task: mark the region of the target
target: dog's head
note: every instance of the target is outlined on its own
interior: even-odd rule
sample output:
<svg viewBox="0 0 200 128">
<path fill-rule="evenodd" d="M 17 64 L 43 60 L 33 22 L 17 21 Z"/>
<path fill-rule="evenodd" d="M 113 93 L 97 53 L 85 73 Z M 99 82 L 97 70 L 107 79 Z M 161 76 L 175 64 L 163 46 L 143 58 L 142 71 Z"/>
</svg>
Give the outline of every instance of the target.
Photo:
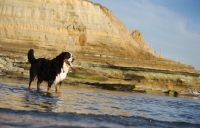
<svg viewBox="0 0 200 128">
<path fill-rule="evenodd" d="M 72 64 L 75 59 L 74 59 L 72 54 L 69 52 L 63 52 L 58 56 L 57 57 L 61 59 L 61 61 L 65 62 L 67 64 L 71 67 L 73 67 L 73 64 Z"/>
<path fill-rule="evenodd" d="M 73 67 L 73 64 L 72 64 L 74 60 L 73 55 L 72 54 L 68 52 L 64 52 L 64 57 L 63 61 L 71 67 Z"/>
</svg>

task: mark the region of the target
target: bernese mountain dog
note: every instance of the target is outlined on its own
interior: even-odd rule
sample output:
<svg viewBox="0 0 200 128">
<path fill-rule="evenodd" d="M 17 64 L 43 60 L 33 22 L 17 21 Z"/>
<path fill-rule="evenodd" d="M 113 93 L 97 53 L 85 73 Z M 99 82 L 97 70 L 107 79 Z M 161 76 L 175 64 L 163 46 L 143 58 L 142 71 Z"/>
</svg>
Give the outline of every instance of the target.
<svg viewBox="0 0 200 128">
<path fill-rule="evenodd" d="M 28 60 L 31 64 L 30 70 L 30 74 L 29 89 L 31 89 L 31 85 L 35 78 L 37 78 L 37 91 L 41 90 L 40 89 L 40 86 L 43 81 L 45 81 L 48 83 L 47 92 L 48 93 L 50 93 L 51 86 L 55 84 L 56 92 L 57 93 L 61 92 L 60 91 L 60 86 L 62 83 L 62 82 L 66 77 L 69 70 L 69 68 L 73 66 L 72 62 L 75 60 L 70 52 L 63 52 L 60 54 L 55 58 L 51 60 L 46 59 L 44 58 L 40 58 L 36 59 L 34 56 L 34 50 L 32 49 L 30 49 L 28 53 Z"/>
</svg>

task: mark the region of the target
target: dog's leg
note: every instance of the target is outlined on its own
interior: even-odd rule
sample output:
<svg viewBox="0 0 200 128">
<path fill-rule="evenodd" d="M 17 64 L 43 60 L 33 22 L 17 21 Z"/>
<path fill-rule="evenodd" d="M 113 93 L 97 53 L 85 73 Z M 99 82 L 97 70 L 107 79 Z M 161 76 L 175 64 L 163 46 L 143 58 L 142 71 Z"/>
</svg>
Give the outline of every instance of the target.
<svg viewBox="0 0 200 128">
<path fill-rule="evenodd" d="M 36 76 L 32 77 L 30 77 L 29 86 L 30 91 L 32 89 L 31 86 L 33 81 L 35 80 Z"/>
<path fill-rule="evenodd" d="M 59 93 L 60 93 L 60 87 L 62 83 L 62 81 L 60 82 L 56 85 L 56 91 L 54 92 Z"/>
<path fill-rule="evenodd" d="M 55 90 L 56 93 L 60 93 L 60 84 L 57 84 L 56 87 L 56 92 Z"/>
<path fill-rule="evenodd" d="M 43 81 L 42 79 L 38 78 L 37 85 L 37 91 L 39 91 L 40 90 L 40 86 Z"/>
<path fill-rule="evenodd" d="M 53 80 L 49 80 L 48 82 L 47 93 L 50 93 L 51 89 L 51 87 L 54 81 Z"/>
<path fill-rule="evenodd" d="M 36 79 L 36 74 L 38 73 L 35 72 L 33 67 L 31 66 L 30 70 L 29 74 L 30 72 L 30 76 L 29 87 L 30 91 L 31 90 L 31 86 L 33 81 Z"/>
<path fill-rule="evenodd" d="M 47 93 L 50 93 L 51 89 L 52 88 L 48 86 L 47 89 Z"/>
<path fill-rule="evenodd" d="M 29 88 L 31 91 L 31 86 L 32 82 L 30 79 L 29 84 Z"/>
</svg>

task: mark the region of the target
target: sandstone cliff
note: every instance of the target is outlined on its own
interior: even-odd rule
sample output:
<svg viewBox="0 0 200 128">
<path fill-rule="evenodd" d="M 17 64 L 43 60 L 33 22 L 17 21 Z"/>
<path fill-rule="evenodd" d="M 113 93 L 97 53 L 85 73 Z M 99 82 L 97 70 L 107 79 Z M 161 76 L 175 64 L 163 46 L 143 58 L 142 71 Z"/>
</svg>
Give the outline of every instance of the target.
<svg viewBox="0 0 200 128">
<path fill-rule="evenodd" d="M 64 51 L 66 50 L 74 52 L 78 51 L 91 52 L 97 52 L 95 53 L 104 52 L 111 54 L 116 53 L 116 48 L 121 53 L 125 55 L 131 54 L 133 50 L 133 46 L 137 46 L 137 43 L 129 39 L 130 40 L 122 39 L 121 34 L 125 33 L 119 31 L 127 31 L 122 23 L 118 24 L 119 21 L 114 17 L 110 11 L 106 9 L 99 5 L 94 4 L 90 2 L 82 0 L 15 0 L 1 0 L 0 14 L 1 18 L 0 22 L 1 34 L 1 43 L 2 47 L 10 49 L 10 45 L 14 48 L 13 51 L 16 52 L 24 52 L 31 47 L 40 49 L 43 48 L 44 50 L 49 49 L 59 51 Z M 123 50 L 127 49 L 127 53 L 125 54 Z M 129 44 L 131 47 L 126 48 Z M 116 22 L 116 24 L 111 23 Z M 121 27 L 115 26 L 117 25 Z"/>
<path fill-rule="evenodd" d="M 175 70 L 182 70 L 196 72 L 192 66 L 182 64 L 169 60 L 164 59 L 155 53 L 148 47 L 143 38 L 141 33 L 138 31 L 129 32 L 128 30 L 122 22 L 116 18 L 110 10 L 98 4 L 85 0 L 0 0 L 0 49 L 2 54 L 8 54 L 25 55 L 30 48 L 35 48 L 37 57 L 43 57 L 52 58 L 62 51 L 68 51 L 73 52 L 78 60 L 102 63 L 106 63 L 112 65 L 119 65 L 141 67 L 145 67 Z"/>
</svg>

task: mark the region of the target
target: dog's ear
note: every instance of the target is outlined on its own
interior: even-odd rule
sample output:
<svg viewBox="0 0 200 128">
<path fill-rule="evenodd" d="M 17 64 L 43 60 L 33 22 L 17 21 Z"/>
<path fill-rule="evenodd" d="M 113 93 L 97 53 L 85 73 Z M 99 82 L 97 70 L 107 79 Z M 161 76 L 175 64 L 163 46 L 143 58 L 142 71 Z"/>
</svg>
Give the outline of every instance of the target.
<svg viewBox="0 0 200 128">
<path fill-rule="evenodd" d="M 64 58 L 64 53 L 63 52 L 57 56 L 56 59 L 60 61 L 62 61 Z"/>
</svg>

